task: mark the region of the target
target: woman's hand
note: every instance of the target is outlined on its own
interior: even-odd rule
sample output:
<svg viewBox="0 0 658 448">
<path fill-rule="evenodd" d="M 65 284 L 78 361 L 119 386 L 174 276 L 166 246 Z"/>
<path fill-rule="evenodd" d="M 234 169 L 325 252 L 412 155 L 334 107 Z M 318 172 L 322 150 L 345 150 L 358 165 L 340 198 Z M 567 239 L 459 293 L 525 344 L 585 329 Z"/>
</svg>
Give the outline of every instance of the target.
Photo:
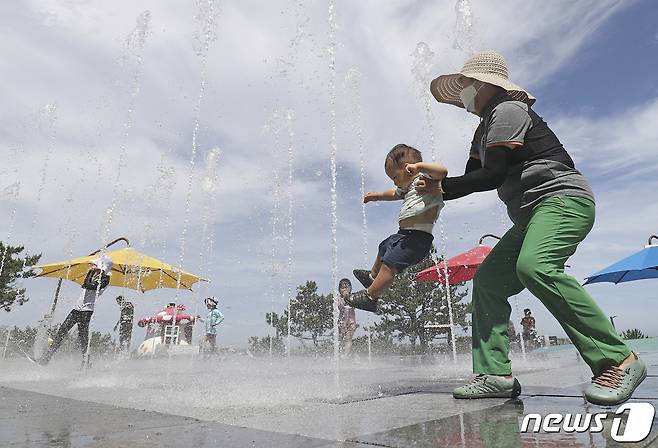
<svg viewBox="0 0 658 448">
<path fill-rule="evenodd" d="M 430 178 L 421 177 L 416 184 L 416 191 L 421 194 L 438 194 L 442 193 L 441 185 L 439 180 L 429 179 Z"/>
<path fill-rule="evenodd" d="M 376 201 L 379 199 L 378 194 L 379 193 L 373 192 L 367 192 L 363 199 L 363 203 L 366 203 Z"/>
</svg>

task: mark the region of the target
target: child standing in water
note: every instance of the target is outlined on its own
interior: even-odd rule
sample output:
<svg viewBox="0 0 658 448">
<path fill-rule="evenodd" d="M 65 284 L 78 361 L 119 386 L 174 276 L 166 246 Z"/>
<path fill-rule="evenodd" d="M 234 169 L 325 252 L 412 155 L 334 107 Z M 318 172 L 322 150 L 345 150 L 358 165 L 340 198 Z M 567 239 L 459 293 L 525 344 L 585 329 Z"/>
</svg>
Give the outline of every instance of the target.
<svg viewBox="0 0 658 448">
<path fill-rule="evenodd" d="M 364 203 L 375 201 L 386 201 L 403 200 L 399 218 L 399 230 L 380 243 L 377 257 L 371 270 L 354 270 L 354 275 L 367 289 L 356 292 L 344 301 L 349 305 L 367 311 L 376 312 L 378 299 L 392 284 L 396 274 L 420 262 L 429 254 L 433 239 L 433 227 L 444 204 L 441 193 L 429 194 L 420 194 L 416 189 L 419 179 L 426 178 L 440 181 L 447 176 L 447 169 L 440 164 L 423 162 L 421 152 L 414 148 L 404 144 L 398 144 L 387 155 L 385 161 L 385 172 L 397 187 L 383 192 L 368 192 L 363 199 Z"/>
<path fill-rule="evenodd" d="M 224 320 L 223 314 L 217 309 L 218 299 L 214 297 L 209 297 L 205 299 L 205 303 L 208 310 L 208 314 L 205 320 L 198 316 L 197 315 L 198 320 L 205 323 L 205 345 L 210 347 L 206 356 L 206 360 L 212 355 L 216 353 L 217 326 Z"/>
<path fill-rule="evenodd" d="M 349 297 L 352 291 L 352 285 L 350 279 L 344 278 L 339 281 L 339 294 L 338 298 L 339 318 L 339 332 L 342 351 L 342 356 L 347 357 L 351 355 L 352 345 L 352 340 L 357 327 L 355 313 L 355 309 L 345 304 L 345 299 Z"/>
</svg>

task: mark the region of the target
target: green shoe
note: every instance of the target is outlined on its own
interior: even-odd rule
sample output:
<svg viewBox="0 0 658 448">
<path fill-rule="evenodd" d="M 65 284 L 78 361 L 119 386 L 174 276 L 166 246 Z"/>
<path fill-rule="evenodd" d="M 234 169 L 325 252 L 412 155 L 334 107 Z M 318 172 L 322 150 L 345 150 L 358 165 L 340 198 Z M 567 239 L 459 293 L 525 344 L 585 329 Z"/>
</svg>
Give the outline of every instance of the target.
<svg viewBox="0 0 658 448">
<path fill-rule="evenodd" d="M 457 399 L 499 398 L 514 398 L 519 396 L 521 392 L 521 386 L 516 378 L 507 378 L 503 376 L 480 374 L 475 377 L 469 384 L 456 388 L 453 392 L 453 397 Z"/>
<path fill-rule="evenodd" d="M 345 299 L 345 303 L 349 306 L 366 311 L 369 311 L 375 313 L 377 312 L 377 300 L 370 297 L 368 294 L 367 290 L 362 290 L 352 294 Z"/>
<path fill-rule="evenodd" d="M 636 389 L 647 376 L 647 371 L 645 363 L 633 352 L 632 353 L 636 360 L 623 369 L 616 366 L 610 366 L 597 376 L 593 377 L 592 382 L 585 391 L 585 398 L 591 403 L 606 406 L 615 406 L 628 400 Z"/>
</svg>

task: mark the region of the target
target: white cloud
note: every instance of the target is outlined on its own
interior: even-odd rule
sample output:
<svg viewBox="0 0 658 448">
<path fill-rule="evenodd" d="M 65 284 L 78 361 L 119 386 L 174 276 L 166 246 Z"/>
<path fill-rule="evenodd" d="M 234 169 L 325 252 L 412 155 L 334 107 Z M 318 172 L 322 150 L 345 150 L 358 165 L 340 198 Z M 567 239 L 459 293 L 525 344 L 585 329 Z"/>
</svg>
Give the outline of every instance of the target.
<svg viewBox="0 0 658 448">
<path fill-rule="evenodd" d="M 658 98 L 652 98 L 644 103 L 601 117 L 563 117 L 555 123 L 555 128 L 560 130 L 561 138 L 572 153 L 602 176 L 613 176 L 617 182 L 650 182 L 657 169 L 655 162 L 658 158 L 658 128 L 652 126 L 658 113 Z"/>
</svg>

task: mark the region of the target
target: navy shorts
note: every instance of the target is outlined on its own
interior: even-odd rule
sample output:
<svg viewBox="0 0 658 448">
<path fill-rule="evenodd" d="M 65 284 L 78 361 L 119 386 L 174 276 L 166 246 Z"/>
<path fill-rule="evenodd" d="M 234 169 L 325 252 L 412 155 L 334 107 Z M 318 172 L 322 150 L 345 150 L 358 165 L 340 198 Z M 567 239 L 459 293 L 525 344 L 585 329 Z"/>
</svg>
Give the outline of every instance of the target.
<svg viewBox="0 0 658 448">
<path fill-rule="evenodd" d="M 401 229 L 397 233 L 390 236 L 380 243 L 378 254 L 384 264 L 395 269 L 398 273 L 403 271 L 410 266 L 417 264 L 423 260 L 429 253 L 434 239 L 433 235 L 423 231 L 415 230 L 405 230 Z"/>
</svg>

